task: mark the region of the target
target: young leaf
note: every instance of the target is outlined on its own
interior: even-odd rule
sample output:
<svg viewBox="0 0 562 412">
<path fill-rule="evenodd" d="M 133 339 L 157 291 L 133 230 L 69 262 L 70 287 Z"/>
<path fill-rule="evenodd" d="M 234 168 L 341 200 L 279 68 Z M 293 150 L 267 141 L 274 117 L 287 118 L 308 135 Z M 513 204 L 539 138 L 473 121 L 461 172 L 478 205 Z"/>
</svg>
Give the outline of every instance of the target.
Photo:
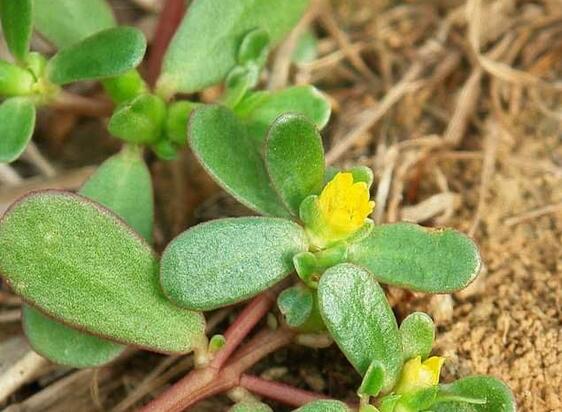
<svg viewBox="0 0 562 412">
<path fill-rule="evenodd" d="M 374 360 L 369 366 L 364 376 L 358 392 L 359 395 L 373 396 L 377 396 L 382 389 L 384 384 L 384 377 L 385 371 L 384 367 L 380 361 Z"/>
<path fill-rule="evenodd" d="M 230 408 L 229 412 L 273 412 L 273 410 L 267 405 L 263 403 L 256 401 L 248 401 L 244 402 L 238 403 L 231 408 Z"/>
<path fill-rule="evenodd" d="M 266 31 L 272 43 L 277 43 L 297 22 L 307 7 L 310 0 L 280 0 L 273 7 L 269 0 L 242 0 L 225 2 L 224 0 L 194 0 L 191 5 L 173 39 L 164 59 L 163 75 L 159 81 L 159 88 L 171 92 L 194 92 L 222 81 L 230 70 L 236 65 L 241 40 L 249 31 L 257 28 Z"/>
<path fill-rule="evenodd" d="M 30 194 L 17 202 L 5 213 L 0 224 L 0 271 L 16 293 L 48 315 L 85 332 L 160 352 L 189 352 L 196 346 L 204 344 L 204 320 L 201 314 L 180 309 L 173 305 L 163 296 L 158 283 L 158 262 L 150 247 L 116 216 L 108 210 L 81 196 L 65 192 L 45 191 Z"/>
<path fill-rule="evenodd" d="M 317 194 L 322 190 L 325 168 L 324 151 L 321 138 L 314 125 L 302 115 L 289 113 L 280 116 L 272 125 L 267 136 L 265 152 L 265 161 L 268 172 L 273 185 L 282 200 L 294 214 L 298 215 L 300 204 L 308 195 Z"/>
<path fill-rule="evenodd" d="M 377 280 L 381 282 L 413 290 L 432 293 L 449 293 L 466 287 L 477 275 L 480 269 L 480 259 L 477 247 L 470 238 L 452 229 L 432 229 L 409 223 L 398 223 L 375 226 L 369 236 L 363 240 L 350 246 L 349 253 L 349 260 L 370 270 Z"/>
<path fill-rule="evenodd" d="M 160 138 L 166 115 L 166 104 L 160 97 L 149 94 L 142 94 L 127 102 L 118 107 L 112 116 L 109 122 L 108 127 L 109 132 L 113 135 L 131 143 L 146 144 L 154 143 Z"/>
<path fill-rule="evenodd" d="M 24 60 L 29 50 L 29 46 L 32 32 L 32 0 L 0 0 L 0 15 L 4 37 L 11 53 L 18 60 Z"/>
<path fill-rule="evenodd" d="M 115 103 L 120 104 L 132 99 L 142 94 L 147 94 L 148 89 L 146 84 L 137 70 L 133 69 L 125 73 L 118 76 L 109 78 L 102 81 L 104 88 L 107 93 Z"/>
<path fill-rule="evenodd" d="M 441 386 L 440 394 L 438 396 L 438 403 L 432 405 L 431 409 L 435 412 L 516 412 L 516 407 L 512 392 L 505 383 L 493 377 L 487 376 L 471 376 L 459 380 L 451 384 Z M 465 398 L 476 401 L 464 402 L 454 398 L 460 399 Z"/>
<path fill-rule="evenodd" d="M 269 34 L 264 29 L 255 29 L 246 34 L 243 39 L 239 48 L 238 55 L 238 63 L 241 65 L 254 64 L 260 67 L 265 63 L 269 50 Z"/>
<path fill-rule="evenodd" d="M 142 149 L 138 147 L 126 147 L 120 153 L 106 160 L 86 182 L 80 190 L 81 194 L 99 203 L 108 208 L 120 217 L 143 237 L 148 243 L 152 243 L 152 235 L 154 216 L 154 207 L 152 182 L 149 170 L 142 156 Z"/>
<path fill-rule="evenodd" d="M 405 360 L 411 359 L 417 356 L 421 356 L 424 360 L 431 352 L 435 335 L 435 326 L 431 318 L 426 313 L 420 312 L 415 312 L 406 317 L 402 322 L 400 326 L 400 331 Z"/>
<path fill-rule="evenodd" d="M 131 27 L 119 27 L 101 31 L 79 42 L 61 50 L 49 62 L 46 69 L 49 80 L 55 84 L 62 85 L 77 81 L 107 78 L 122 74 L 134 68 L 142 61 L 146 48 L 146 41 L 141 31 Z"/>
<path fill-rule="evenodd" d="M 314 304 L 314 299 L 312 290 L 303 286 L 295 286 L 284 290 L 278 297 L 277 302 L 280 311 L 284 316 L 287 323 L 290 327 L 296 328 L 304 324 L 310 316 L 312 312 Z"/>
<path fill-rule="evenodd" d="M 272 187 L 261 156 L 257 148 L 249 138 L 244 127 L 233 113 L 225 107 L 216 105 L 202 107 L 194 111 L 190 120 L 188 135 L 189 143 L 195 155 L 215 180 L 228 192 L 243 204 L 263 214 L 277 216 L 288 216 L 288 212 L 285 208 Z"/>
<path fill-rule="evenodd" d="M 319 400 L 307 404 L 293 411 L 294 412 L 351 412 L 351 409 L 344 403 L 339 401 L 331 400 Z"/>
<path fill-rule="evenodd" d="M 291 258 L 308 247 L 305 233 L 301 227 L 287 220 L 274 218 L 249 217 L 222 219 L 198 225 L 187 230 L 172 241 L 163 253 L 161 261 L 161 284 L 166 295 L 175 303 L 183 307 L 200 310 L 211 310 L 250 298 L 281 280 L 294 270 Z"/>
<path fill-rule="evenodd" d="M 78 1 L 74 0 L 34 0 L 34 24 L 37 30 L 56 46 L 59 48 L 66 48 L 99 31 L 113 27 L 116 25 L 115 19 L 109 6 L 105 0 L 82 0 Z"/>
<path fill-rule="evenodd" d="M 365 374 L 372 361 L 377 360 L 384 368 L 384 390 L 390 389 L 398 378 L 402 364 L 402 353 L 401 342 L 395 318 L 382 289 L 369 273 L 364 269 L 351 264 L 340 264 L 329 269 L 322 275 L 318 288 L 318 292 L 320 311 L 328 330 L 340 348 L 355 368 L 361 375 Z"/>
<path fill-rule="evenodd" d="M 243 100 L 235 110 L 236 112 L 248 127 L 249 134 L 258 145 L 265 139 L 266 133 L 272 122 L 284 113 L 288 112 L 301 114 L 314 123 L 316 127 L 320 130 L 327 124 L 331 113 L 330 105 L 322 93 L 312 86 L 296 86 L 272 93 L 266 92 L 260 93 L 257 97 L 251 96 L 247 100 Z"/>
<path fill-rule="evenodd" d="M 13 64 L 8 63 L 0 59 L 0 96 L 17 96 L 28 95 L 32 93 L 32 89 L 35 81 L 31 72 Z"/>
<path fill-rule="evenodd" d="M 167 118 L 166 116 L 165 129 L 166 135 L 170 141 L 177 145 L 182 146 L 187 145 L 187 129 L 189 117 L 192 112 L 199 104 L 188 101 L 177 101 L 168 105 Z"/>
<path fill-rule="evenodd" d="M 6 163 L 11 162 L 18 158 L 25 149 L 31 138 L 34 130 L 36 113 L 34 104 L 29 99 L 22 97 L 14 97 L 3 102 L 0 106 L 0 163 Z"/>
<path fill-rule="evenodd" d="M 81 368 L 97 367 L 113 360 L 125 350 L 124 346 L 92 335 L 88 335 L 53 320 L 25 304 L 22 311 L 22 322 L 25 334 L 34 351 L 56 363 L 70 367 Z"/>
</svg>

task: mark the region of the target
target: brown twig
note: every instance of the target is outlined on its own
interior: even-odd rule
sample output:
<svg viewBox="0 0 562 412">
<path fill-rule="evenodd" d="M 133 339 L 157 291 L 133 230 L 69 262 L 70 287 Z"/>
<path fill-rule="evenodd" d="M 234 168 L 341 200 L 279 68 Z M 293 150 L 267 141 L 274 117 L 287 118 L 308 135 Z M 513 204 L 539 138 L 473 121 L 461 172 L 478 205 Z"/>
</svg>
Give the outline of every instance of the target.
<svg viewBox="0 0 562 412">
<path fill-rule="evenodd" d="M 105 99 L 91 98 L 86 97 L 70 93 L 65 91 L 61 91 L 54 100 L 48 105 L 57 110 L 58 110 L 91 117 L 106 117 L 111 115 L 113 108 L 111 101 Z"/>
<path fill-rule="evenodd" d="M 147 72 L 146 77 L 150 86 L 154 86 L 161 71 L 162 62 L 169 44 L 182 20 L 186 6 L 186 0 L 167 0 L 160 15 L 153 42 L 147 61 Z"/>
</svg>

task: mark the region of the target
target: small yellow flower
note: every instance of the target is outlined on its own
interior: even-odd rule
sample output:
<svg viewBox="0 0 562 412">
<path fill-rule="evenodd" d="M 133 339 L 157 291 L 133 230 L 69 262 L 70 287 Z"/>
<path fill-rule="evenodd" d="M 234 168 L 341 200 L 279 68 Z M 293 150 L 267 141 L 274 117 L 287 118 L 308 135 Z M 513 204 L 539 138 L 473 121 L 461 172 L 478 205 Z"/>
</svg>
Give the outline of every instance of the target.
<svg viewBox="0 0 562 412">
<path fill-rule="evenodd" d="M 375 203 L 370 200 L 369 190 L 367 184 L 363 182 L 354 182 L 352 174 L 348 172 L 339 172 L 325 187 L 321 193 L 318 202 L 319 210 L 327 227 L 326 232 L 330 233 L 330 237 L 342 239 L 353 233 L 363 226 L 367 217 L 372 213 Z"/>
<path fill-rule="evenodd" d="M 398 394 L 403 394 L 422 389 L 429 388 L 438 384 L 439 382 L 440 371 L 444 361 L 444 357 L 435 356 L 428 358 L 422 364 L 420 355 L 418 357 L 411 359 L 405 363 L 399 380 L 394 390 Z"/>
</svg>

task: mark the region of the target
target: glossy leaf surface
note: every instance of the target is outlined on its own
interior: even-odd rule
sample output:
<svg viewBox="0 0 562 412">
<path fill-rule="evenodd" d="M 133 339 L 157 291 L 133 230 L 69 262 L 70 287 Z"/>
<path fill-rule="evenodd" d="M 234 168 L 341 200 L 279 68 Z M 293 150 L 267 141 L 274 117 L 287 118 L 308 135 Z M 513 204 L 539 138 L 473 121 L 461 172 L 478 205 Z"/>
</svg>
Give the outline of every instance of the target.
<svg viewBox="0 0 562 412">
<path fill-rule="evenodd" d="M 150 247 L 113 213 L 81 196 L 66 192 L 47 191 L 33 193 L 21 199 L 6 212 L 0 224 L 0 271 L 16 293 L 48 315 L 85 332 L 161 352 L 188 352 L 201 343 L 204 332 L 204 321 L 201 314 L 177 308 L 164 297 L 158 283 L 158 262 Z"/>
<path fill-rule="evenodd" d="M 78 81 L 107 78 L 122 74 L 134 68 L 142 61 L 146 48 L 146 41 L 142 32 L 135 28 L 125 26 L 104 30 L 93 35 L 58 52 L 49 62 L 46 69 L 49 80 L 55 84 L 62 85 Z"/>
<path fill-rule="evenodd" d="M 99 31 L 113 27 L 116 25 L 115 19 L 109 6 L 105 0 L 34 0 L 34 24 L 38 31 L 56 46 L 59 48 L 65 48 Z"/>
<path fill-rule="evenodd" d="M 16 97 L 5 100 L 0 106 L 0 163 L 7 163 L 16 160 L 23 152 L 31 139 L 34 130 L 36 113 L 35 106 L 29 99 L 22 97 Z"/>
<path fill-rule="evenodd" d="M 324 151 L 321 138 L 313 123 L 302 115 L 294 114 L 284 114 L 273 123 L 268 134 L 265 151 L 265 161 L 268 172 L 273 185 L 282 200 L 293 213 L 297 215 L 302 202 L 308 195 L 317 194 L 322 190 L 325 168 Z"/>
<path fill-rule="evenodd" d="M 349 260 L 370 270 L 377 280 L 381 282 L 413 290 L 434 293 L 449 293 L 464 288 L 476 277 L 480 269 L 480 259 L 477 247 L 472 240 L 465 235 L 452 229 L 432 229 L 409 223 L 399 223 L 375 226 L 369 236 L 360 242 L 351 245 L 349 251 Z"/>
<path fill-rule="evenodd" d="M 309 0 L 280 0 L 273 6 L 269 0 L 239 0 L 226 2 L 222 0 L 195 0 L 191 4 L 171 43 L 164 60 L 163 76 L 160 81 L 160 87 L 171 91 L 194 92 L 222 81 L 230 70 L 235 66 L 240 44 L 245 34 L 254 29 L 265 30 L 273 44 L 277 43 L 298 21 L 308 5 Z"/>
<path fill-rule="evenodd" d="M 480 399 L 486 402 L 482 404 L 470 403 L 457 401 L 441 402 L 432 406 L 431 409 L 436 412 L 515 412 L 516 408 L 515 401 L 511 392 L 507 385 L 498 379 L 490 376 L 471 376 L 459 380 L 451 384 L 445 385 L 441 385 L 441 390 L 440 397 L 445 396 L 465 398 Z"/>
<path fill-rule="evenodd" d="M 287 220 L 274 218 L 250 217 L 222 219 L 201 224 L 187 230 L 172 241 L 164 251 L 161 261 L 161 283 L 165 294 L 176 304 L 190 309 L 211 310 L 247 299 L 273 285 L 293 271 L 292 256 L 308 248 L 306 236 L 301 227 Z"/>
<path fill-rule="evenodd" d="M 6 42 L 10 51 L 14 57 L 19 60 L 24 60 L 29 50 L 29 44 L 31 39 L 32 27 L 32 0 L 0 0 L 0 17 L 2 25 L 2 31 Z"/>
<path fill-rule="evenodd" d="M 189 127 L 189 143 L 195 155 L 210 174 L 221 186 L 243 204 L 263 214 L 277 216 L 288 216 L 288 212 L 272 187 L 261 155 L 255 145 L 248 136 L 243 125 L 229 109 L 217 105 L 202 107 L 194 111 L 191 117 Z"/>
<path fill-rule="evenodd" d="M 318 287 L 319 307 L 326 326 L 335 341 L 346 356 L 360 374 L 364 375 L 373 361 L 379 361 L 384 368 L 384 389 L 390 389 L 398 377 L 402 364 L 402 354 L 400 337 L 394 315 L 389 305 L 383 290 L 369 273 L 364 269 L 351 264 L 340 264 L 329 269 L 322 275 Z"/>
</svg>

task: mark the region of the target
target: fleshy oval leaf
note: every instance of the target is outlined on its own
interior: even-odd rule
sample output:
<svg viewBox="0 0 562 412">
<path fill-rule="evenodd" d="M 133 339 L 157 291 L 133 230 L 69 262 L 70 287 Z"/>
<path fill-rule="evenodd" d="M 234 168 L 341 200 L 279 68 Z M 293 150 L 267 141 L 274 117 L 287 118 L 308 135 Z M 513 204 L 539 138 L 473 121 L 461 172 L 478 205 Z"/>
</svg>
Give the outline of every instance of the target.
<svg viewBox="0 0 562 412">
<path fill-rule="evenodd" d="M 400 331 L 405 361 L 419 356 L 424 360 L 431 352 L 435 336 L 435 326 L 430 316 L 422 312 L 414 312 L 405 318 L 400 325 Z"/>
<path fill-rule="evenodd" d="M 384 368 L 384 390 L 390 389 L 398 378 L 402 364 L 402 352 L 400 336 L 394 315 L 389 305 L 383 290 L 368 271 L 352 264 L 343 263 L 335 266 L 325 271 L 320 280 L 318 288 L 318 294 L 320 311 L 328 330 L 344 354 L 360 374 L 364 375 L 373 361 L 377 360 Z"/>
<path fill-rule="evenodd" d="M 3 102 L 0 106 L 0 163 L 8 163 L 17 159 L 24 151 L 32 137 L 35 125 L 36 111 L 34 104 L 29 99 L 22 97 L 13 97 Z"/>
<path fill-rule="evenodd" d="M 0 17 L 2 25 L 2 31 L 7 45 L 11 53 L 18 61 L 23 61 L 28 54 L 32 31 L 32 9 L 33 7 L 32 0 L 0 0 Z"/>
<path fill-rule="evenodd" d="M 33 14 L 35 28 L 52 43 L 59 48 L 65 48 L 95 33 L 115 26 L 116 22 L 111 9 L 105 0 L 82 0 L 78 1 L 74 0 L 34 0 L 34 16 Z"/>
<path fill-rule="evenodd" d="M 134 68 L 142 61 L 146 48 L 146 41 L 141 31 L 135 28 L 125 26 L 107 29 L 89 36 L 81 41 L 59 51 L 49 62 L 46 69 L 49 80 L 55 84 L 62 85 L 78 81 L 100 79 L 112 77 L 122 74 Z"/>
<path fill-rule="evenodd" d="M 314 305 L 314 299 L 312 290 L 301 285 L 296 286 L 285 289 L 278 297 L 277 304 L 287 323 L 290 327 L 295 328 L 302 326 L 309 318 L 312 313 Z"/>
<path fill-rule="evenodd" d="M 170 303 L 161 292 L 158 281 L 158 262 L 148 244 L 134 233 L 128 226 L 109 210 L 79 195 L 56 191 L 46 191 L 29 194 L 10 207 L 0 222 L 0 271 L 15 292 L 44 313 L 73 327 L 98 336 L 164 353 L 185 353 L 204 343 L 204 320 L 201 314 L 179 308 Z"/>
<path fill-rule="evenodd" d="M 400 223 L 375 226 L 368 237 L 361 241 L 351 245 L 349 251 L 349 260 L 368 269 L 379 282 L 417 291 L 433 293 L 450 293 L 464 288 L 476 277 L 479 272 L 481 264 L 478 249 L 474 242 L 467 236 L 452 229 L 439 229 L 425 228 L 414 223 Z"/>
<path fill-rule="evenodd" d="M 44 315 L 37 310 L 25 304 L 22 310 L 22 321 L 24 332 L 33 350 L 48 359 L 58 364 L 76 368 L 84 368 L 97 367 L 116 359 L 124 350 L 126 346 L 92 335 L 86 334 L 56 321 Z"/>
<path fill-rule="evenodd" d="M 280 216 L 289 216 L 288 212 L 272 187 L 261 155 L 257 148 L 249 138 L 244 127 L 231 110 L 222 106 L 215 105 L 198 108 L 193 113 L 190 120 L 188 135 L 190 146 L 198 159 L 215 180 L 228 192 L 243 204 L 265 215 Z"/>
<path fill-rule="evenodd" d="M 183 307 L 199 310 L 211 310 L 250 298 L 281 280 L 294 270 L 291 257 L 307 248 L 307 240 L 303 229 L 294 223 L 283 219 L 259 217 L 221 219 L 201 224 L 191 228 L 181 234 L 170 243 L 164 252 L 161 261 L 161 283 L 164 291 L 171 301 Z"/>
<path fill-rule="evenodd" d="M 224 2 L 224 0 L 197 0 L 192 2 L 166 53 L 163 66 L 163 74 L 159 82 L 159 87 L 172 93 L 176 91 L 187 92 L 194 92 L 222 81 L 230 70 L 235 66 L 241 41 L 246 33 L 257 28 L 266 31 L 273 45 L 279 41 L 298 21 L 308 5 L 309 0 L 280 0 L 273 6 L 269 0 L 241 0 Z"/>
<path fill-rule="evenodd" d="M 271 126 L 267 137 L 265 151 L 265 162 L 271 181 L 279 196 L 290 210 L 296 215 L 298 215 L 300 205 L 307 196 L 320 193 L 322 189 L 325 170 L 325 164 L 324 151 L 321 138 L 315 126 L 303 115 L 289 113 L 280 116 Z"/>
<path fill-rule="evenodd" d="M 331 108 L 327 99 L 319 90 L 310 85 L 290 87 L 276 92 L 259 92 L 251 95 L 240 103 L 235 109 L 236 112 L 247 126 L 249 136 L 260 146 L 266 137 L 267 131 L 273 121 L 283 114 L 289 112 L 302 114 L 315 125 L 317 129 L 321 130 L 328 122 L 331 112 Z"/>
<path fill-rule="evenodd" d="M 508 386 L 499 379 L 489 376 L 470 376 L 459 380 L 450 384 L 440 385 L 440 392 L 438 397 L 441 401 L 431 406 L 432 411 L 439 412 L 516 412 L 516 404 L 512 393 Z M 463 398 L 483 401 L 482 403 L 477 403 L 463 402 L 459 400 L 454 400 L 455 398 L 459 399 Z M 451 400 L 446 401 L 447 397 Z"/>
<path fill-rule="evenodd" d="M 344 403 L 339 401 L 333 400 L 319 400 L 307 404 L 293 411 L 294 412 L 351 412 L 351 409 Z"/>
</svg>

